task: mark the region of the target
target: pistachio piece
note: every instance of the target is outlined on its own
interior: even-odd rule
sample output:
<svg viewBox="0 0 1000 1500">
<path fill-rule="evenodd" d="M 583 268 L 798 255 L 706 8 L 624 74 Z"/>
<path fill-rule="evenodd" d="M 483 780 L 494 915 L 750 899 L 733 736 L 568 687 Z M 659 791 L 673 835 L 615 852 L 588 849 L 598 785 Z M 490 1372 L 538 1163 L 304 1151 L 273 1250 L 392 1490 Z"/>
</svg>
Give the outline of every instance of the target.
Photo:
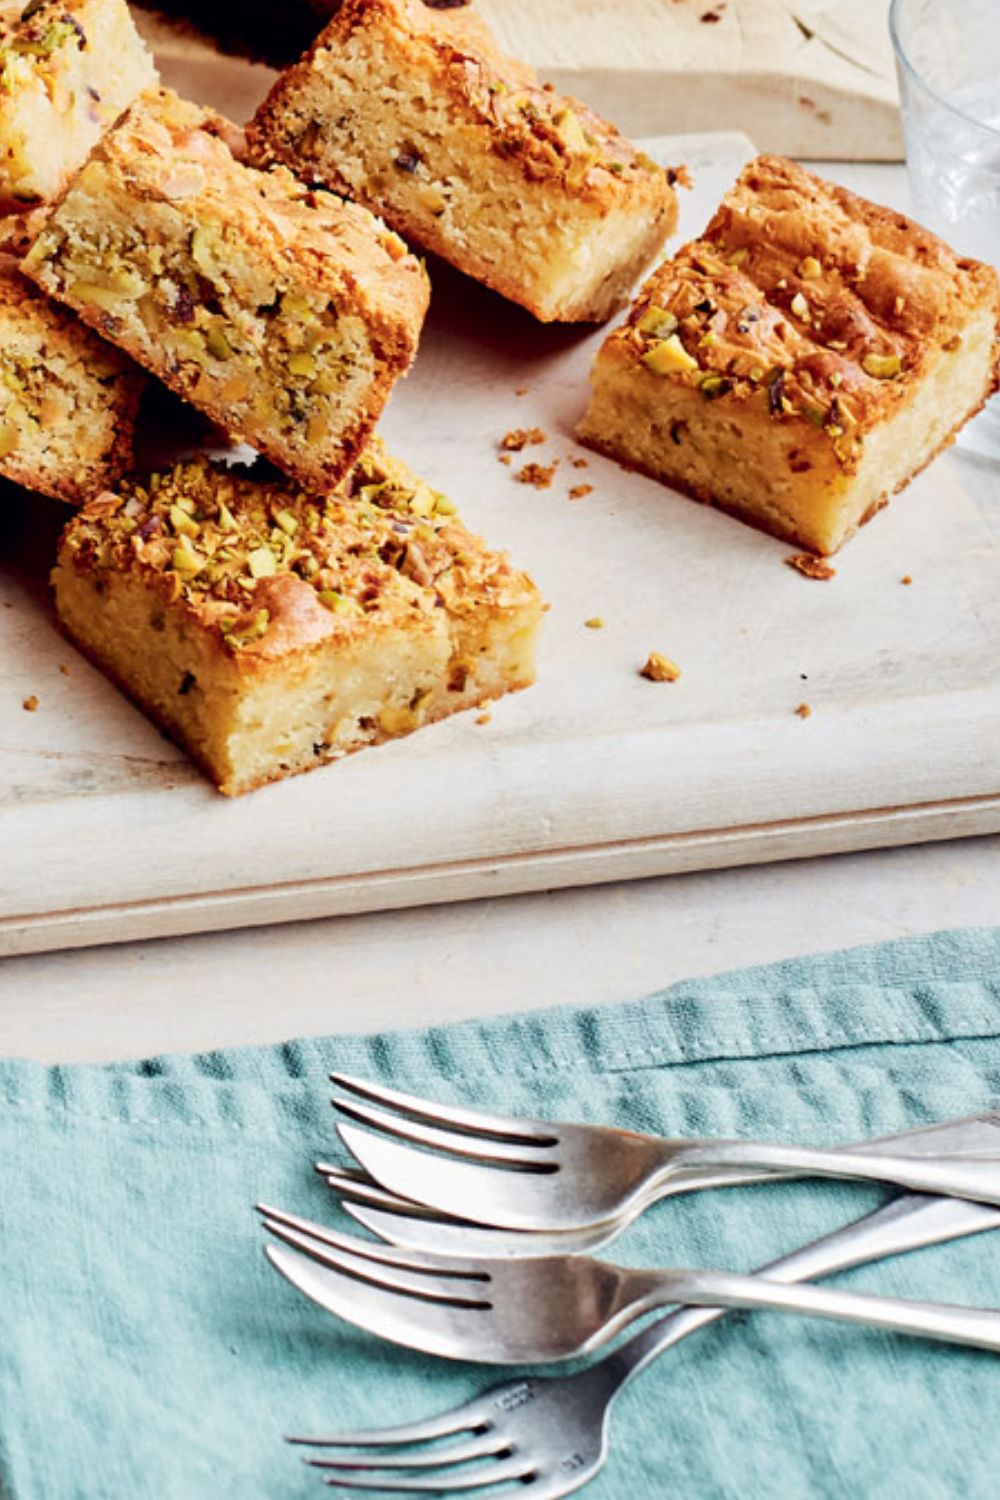
<svg viewBox="0 0 1000 1500">
<path fill-rule="evenodd" d="M 291 354 L 286 367 L 292 375 L 311 377 L 317 374 L 317 361 L 313 354 L 305 352 Z"/>
<path fill-rule="evenodd" d="M 360 617 L 364 615 L 364 610 L 356 601 L 351 599 L 334 589 L 320 591 L 317 596 L 320 602 L 333 613 L 355 617 Z"/>
<path fill-rule="evenodd" d="M 649 306 L 636 325 L 639 331 L 653 336 L 657 338 L 668 338 L 678 328 L 678 320 L 674 314 L 654 304 Z"/>
<path fill-rule="evenodd" d="M 573 110 L 567 107 L 559 109 L 552 118 L 552 125 L 569 151 L 575 153 L 587 153 L 589 144 L 579 118 Z"/>
<path fill-rule="evenodd" d="M 790 305 L 792 313 L 797 317 L 803 320 L 808 320 L 810 316 L 810 312 L 809 303 L 801 291 L 796 293 L 792 300 Z"/>
<path fill-rule="evenodd" d="M 421 485 L 409 500 L 409 509 L 413 514 L 425 518 L 434 514 L 437 504 L 437 499 L 434 492 L 426 485 Z"/>
<path fill-rule="evenodd" d="M 170 507 L 169 514 L 170 521 L 176 534 L 188 537 L 197 537 L 200 533 L 200 527 L 180 505 L 176 504 Z"/>
<path fill-rule="evenodd" d="M 286 535 L 293 536 L 297 532 L 299 525 L 297 518 L 287 509 L 278 510 L 274 515 L 274 519 L 277 524 Z"/>
<path fill-rule="evenodd" d="M 233 356 L 234 351 L 229 341 L 221 327 L 214 325 L 205 332 L 205 342 L 209 353 L 218 360 L 227 360 Z"/>
<path fill-rule="evenodd" d="M 273 552 L 266 546 L 262 546 L 249 551 L 247 555 L 247 564 L 251 577 L 255 580 L 275 575 L 277 568 L 277 562 Z"/>
<path fill-rule="evenodd" d="M 800 264 L 798 268 L 799 274 L 803 279 L 818 279 L 822 274 L 822 266 L 819 260 L 813 256 L 807 256 Z"/>
<path fill-rule="evenodd" d="M 204 559 L 184 540 L 172 552 L 172 566 L 176 573 L 186 580 L 194 578 L 202 569 L 204 565 Z"/>
<path fill-rule="evenodd" d="M 873 353 L 865 356 L 862 361 L 862 368 L 869 375 L 876 379 L 885 380 L 894 378 L 901 373 L 901 359 L 899 355 L 878 355 Z"/>
<path fill-rule="evenodd" d="M 678 373 L 691 373 L 699 368 L 698 363 L 686 350 L 676 333 L 655 343 L 642 355 L 642 362 L 654 375 L 663 376 Z"/>
<path fill-rule="evenodd" d="M 107 311 L 117 310 L 122 299 L 122 294 L 114 289 L 90 282 L 74 281 L 68 288 L 69 298 L 73 301 L 95 306 Z"/>
</svg>

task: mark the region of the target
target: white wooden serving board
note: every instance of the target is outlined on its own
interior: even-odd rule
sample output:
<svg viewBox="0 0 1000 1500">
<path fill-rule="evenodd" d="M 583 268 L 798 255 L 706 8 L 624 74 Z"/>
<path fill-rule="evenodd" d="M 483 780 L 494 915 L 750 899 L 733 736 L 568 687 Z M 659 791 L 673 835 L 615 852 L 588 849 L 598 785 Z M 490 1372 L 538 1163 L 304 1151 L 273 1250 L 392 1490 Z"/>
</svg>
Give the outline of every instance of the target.
<svg viewBox="0 0 1000 1500">
<path fill-rule="evenodd" d="M 170 745 L 56 634 L 45 581 L 61 517 L 59 507 L 6 492 L 0 578 L 0 955 L 466 898 L 1000 831 L 1000 555 L 950 459 L 942 459 L 846 548 L 832 582 L 810 582 L 783 565 L 790 548 L 593 455 L 583 470 L 570 466 L 589 362 L 601 334 L 539 328 L 526 316 L 448 271 L 434 271 L 434 308 L 414 371 L 394 395 L 383 429 L 390 444 L 460 502 L 467 520 L 533 572 L 549 601 L 538 686 L 496 705 L 486 727 L 469 714 L 235 802 L 220 798 Z M 751 149 L 744 137 L 714 136 L 649 143 L 662 160 L 689 162 L 697 185 L 683 203 L 682 234 L 699 228 Z M 540 425 L 549 440 L 521 457 L 560 464 L 550 490 L 519 485 L 497 458 L 497 439 L 510 428 Z M 676 658 L 684 672 L 678 684 L 649 684 L 636 671 L 652 648 Z M 573 503 L 567 490 L 586 481 L 595 493 Z M 35 714 L 21 708 L 29 694 L 41 701 Z"/>
</svg>

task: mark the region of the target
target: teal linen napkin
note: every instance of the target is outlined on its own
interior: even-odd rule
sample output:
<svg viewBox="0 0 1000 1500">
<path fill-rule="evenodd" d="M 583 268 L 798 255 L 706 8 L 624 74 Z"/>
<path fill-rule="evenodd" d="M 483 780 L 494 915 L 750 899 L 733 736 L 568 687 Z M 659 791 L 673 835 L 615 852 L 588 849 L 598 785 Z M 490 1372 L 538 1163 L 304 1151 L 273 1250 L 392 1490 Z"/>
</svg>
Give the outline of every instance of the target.
<svg viewBox="0 0 1000 1500">
<path fill-rule="evenodd" d="M 443 1408 L 502 1377 L 492 1369 L 443 1363 L 380 1343 L 322 1313 L 268 1268 L 252 1204 L 259 1198 L 332 1222 L 334 1209 L 310 1162 L 337 1152 L 326 1074 L 334 1067 L 432 1095 L 506 1111 L 602 1121 L 678 1134 L 723 1134 L 835 1143 L 972 1112 L 1000 1102 L 1000 932 L 962 932 L 679 985 L 641 1002 L 367 1037 L 347 1037 L 95 1068 L 0 1063 L 0 1495 L 5 1500 L 288 1500 L 327 1493 L 280 1434 L 401 1421 Z M 621 1496 L 809 1500 L 988 1500 L 1000 1493 L 1000 1359 L 984 1354 L 774 1314 L 733 1317 L 668 1353 L 620 1400 L 612 1461 L 588 1493 L 598 1500 Z M 868 1188 L 814 1182 L 704 1194 L 659 1206 L 614 1247 L 621 1261 L 748 1268 L 875 1205 L 881 1193 Z M 987 1235 L 853 1273 L 840 1283 L 901 1295 L 1000 1305 L 1000 1237 Z"/>
</svg>

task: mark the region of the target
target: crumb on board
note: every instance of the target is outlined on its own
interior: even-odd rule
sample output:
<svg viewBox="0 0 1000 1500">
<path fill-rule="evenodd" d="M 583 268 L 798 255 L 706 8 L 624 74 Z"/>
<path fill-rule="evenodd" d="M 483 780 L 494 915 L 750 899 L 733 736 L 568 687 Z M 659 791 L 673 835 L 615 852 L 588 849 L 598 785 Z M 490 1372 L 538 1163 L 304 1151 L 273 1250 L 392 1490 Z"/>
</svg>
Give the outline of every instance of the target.
<svg viewBox="0 0 1000 1500">
<path fill-rule="evenodd" d="M 39 706 L 39 698 L 35 695 L 30 695 L 23 700 L 22 706 L 25 711 L 30 712 L 36 712 Z"/>
<path fill-rule="evenodd" d="M 836 576 L 837 570 L 827 561 L 810 553 L 799 553 L 785 558 L 786 565 L 795 570 L 805 577 L 817 580 L 828 580 Z"/>
<path fill-rule="evenodd" d="M 602 616 L 593 616 L 584 621 L 585 628 L 596 630 L 604 628 L 605 622 Z"/>
<path fill-rule="evenodd" d="M 66 664 L 61 664 L 59 669 L 61 674 L 65 676 L 70 676 L 70 667 Z"/>
<path fill-rule="evenodd" d="M 492 714 L 488 712 L 484 712 L 477 715 L 475 719 L 475 724 L 482 726 L 488 725 L 492 719 Z"/>
<path fill-rule="evenodd" d="M 685 164 L 674 167 L 666 168 L 667 181 L 671 187 L 679 186 L 687 190 L 691 189 L 693 185 L 689 169 Z"/>
<path fill-rule="evenodd" d="M 589 464 L 587 459 L 583 457 L 573 457 L 570 461 L 572 467 L 578 469 L 585 469 L 589 467 Z"/>
<path fill-rule="evenodd" d="M 531 485 L 538 489 L 545 489 L 551 487 L 558 464 L 558 459 L 548 466 L 537 463 L 529 463 L 523 466 L 514 476 L 518 482 Z"/>
<path fill-rule="evenodd" d="M 908 574 L 904 574 L 900 580 L 902 585 L 907 586 L 912 585 L 913 581 L 912 576 Z"/>
<path fill-rule="evenodd" d="M 514 394 L 518 397 L 523 397 L 529 394 L 529 387 L 525 386 L 515 388 Z"/>
<path fill-rule="evenodd" d="M 529 445 L 538 445 L 543 443 L 547 440 L 544 431 L 536 426 L 531 428 L 518 428 L 508 431 L 501 439 L 501 448 L 508 451 L 520 451 Z"/>
<path fill-rule="evenodd" d="M 812 715 L 812 707 L 807 703 L 803 702 L 798 704 L 795 710 L 795 714 L 801 719 L 806 719 Z"/>
<path fill-rule="evenodd" d="M 584 498 L 593 492 L 594 486 L 590 484 L 582 484 L 572 487 L 569 491 L 569 498 L 574 501 L 579 500 Z"/>
<path fill-rule="evenodd" d="M 676 682 L 682 675 L 680 667 L 671 659 L 660 652 L 651 651 L 646 662 L 640 670 L 639 675 L 647 680 L 655 682 Z"/>
<path fill-rule="evenodd" d="M 506 465 L 510 465 L 512 462 L 512 455 L 502 451 L 498 456 L 500 463 Z"/>
</svg>

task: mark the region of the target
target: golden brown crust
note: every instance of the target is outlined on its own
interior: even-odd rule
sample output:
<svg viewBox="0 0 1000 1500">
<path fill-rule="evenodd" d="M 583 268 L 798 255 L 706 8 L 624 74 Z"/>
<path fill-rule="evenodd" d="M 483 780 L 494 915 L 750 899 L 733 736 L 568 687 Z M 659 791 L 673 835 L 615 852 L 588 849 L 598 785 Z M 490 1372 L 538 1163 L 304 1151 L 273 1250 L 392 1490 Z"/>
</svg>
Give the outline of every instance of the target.
<svg viewBox="0 0 1000 1500">
<path fill-rule="evenodd" d="M 757 506 L 726 503 L 707 487 L 689 484 L 679 475 L 671 474 L 669 481 L 671 488 L 693 500 L 729 515 L 775 537 L 819 556 L 832 556 L 862 527 L 888 505 L 894 494 L 899 493 L 955 442 L 966 422 L 983 410 L 989 397 L 984 396 L 978 407 L 954 425 L 947 435 L 923 460 L 918 467 L 907 473 L 890 492 L 882 493 L 851 529 L 841 536 L 834 547 L 819 547 L 814 536 L 798 530 L 785 519 L 780 522 L 768 519 L 767 514 Z M 663 474 L 653 467 L 629 461 L 622 456 L 613 443 L 605 443 L 593 433 L 580 433 L 579 439 L 586 447 L 611 459 L 626 471 L 641 473 L 654 480 L 663 480 Z"/>
<path fill-rule="evenodd" d="M 274 128 L 283 100 L 314 67 L 322 67 L 322 53 L 339 50 L 359 27 L 384 30 L 409 53 L 413 74 L 426 77 L 448 100 L 455 117 L 466 127 L 478 127 L 493 151 L 519 166 L 528 181 L 549 181 L 610 209 L 626 198 L 647 202 L 649 213 L 658 213 L 673 196 L 666 173 L 608 122 L 582 102 L 540 84 L 533 68 L 502 53 L 485 23 L 469 8 L 438 10 L 416 0 L 346 0 L 300 62 L 282 74 L 247 130 L 253 153 L 274 161 L 281 127 Z"/>
<path fill-rule="evenodd" d="M 115 483 L 134 463 L 134 440 L 137 415 L 146 380 L 140 369 L 84 326 L 74 314 L 52 302 L 19 271 L 16 260 L 0 250 L 0 391 L 4 395 L 0 435 L 0 475 L 23 487 L 72 504 L 80 504 L 104 486 Z M 30 449 L 18 443 L 25 424 L 48 435 L 43 458 L 33 458 Z M 24 408 L 18 415 L 11 412 L 11 399 Z"/>
<path fill-rule="evenodd" d="M 529 580 L 461 524 L 447 498 L 433 491 L 375 442 L 335 493 L 323 499 L 299 494 L 282 482 L 264 483 L 201 461 L 181 465 L 143 485 L 122 486 L 89 502 L 65 529 L 60 548 L 60 563 L 90 577 L 127 574 L 137 577 L 151 596 L 175 611 L 246 672 L 337 639 L 348 642 L 360 632 L 406 626 L 444 606 L 450 616 L 515 606 L 535 592 Z"/>
<path fill-rule="evenodd" d="M 605 320 L 624 300 L 630 287 L 677 224 L 676 173 L 663 170 L 588 106 L 539 83 L 532 69 L 500 53 L 486 27 L 469 9 L 435 11 L 417 0 L 347 0 L 303 60 L 281 76 L 248 129 L 251 153 L 260 163 L 283 162 L 382 213 L 400 233 L 548 321 Z M 588 271 L 554 291 L 545 274 L 558 280 L 567 258 Z M 398 95 L 371 77 L 373 66 L 400 84 Z M 368 87 L 380 92 L 373 107 Z"/>
<path fill-rule="evenodd" d="M 395 383 L 412 361 L 428 300 L 427 275 L 399 239 L 362 207 L 305 187 L 284 168 L 262 173 L 241 163 L 242 133 L 216 113 L 184 102 L 166 90 L 144 95 L 109 134 L 56 205 L 25 261 L 25 269 L 43 288 L 69 302 L 86 322 L 122 347 L 219 424 L 234 439 L 247 438 L 283 468 L 315 486 L 334 485 L 360 453 Z M 239 407 L 229 384 L 235 358 L 207 369 L 205 360 L 178 358 L 127 319 L 79 284 L 122 273 L 122 256 L 105 266 L 103 249 L 81 241 L 102 201 L 113 197 L 116 206 L 161 212 L 166 204 L 189 227 L 172 250 L 193 257 L 190 237 L 200 224 L 240 244 L 246 262 L 251 257 L 264 302 L 289 290 L 309 293 L 336 311 L 355 315 L 364 324 L 373 354 L 373 371 L 362 393 L 338 407 L 343 426 L 335 442 L 302 441 L 299 435 L 278 430 L 274 416 Z M 259 317 L 263 344 L 272 336 L 266 309 Z M 303 381 L 288 377 L 289 402 L 297 400 Z M 208 316 L 202 303 L 185 317 Z M 199 266 L 181 267 L 197 279 Z"/>
<path fill-rule="evenodd" d="M 900 214 L 870 203 L 780 157 L 764 156 L 749 164 L 699 240 L 685 246 L 647 281 L 625 325 L 611 334 L 600 357 L 628 364 L 644 363 L 666 379 L 700 387 L 705 396 L 735 409 L 751 399 L 765 405 L 776 421 L 808 423 L 823 434 L 846 473 L 857 469 L 864 435 L 889 418 L 923 376 L 930 359 L 958 339 L 975 309 L 987 309 L 998 327 L 992 391 L 1000 387 L 1000 282 L 994 269 L 954 254 L 944 242 Z"/>
</svg>

